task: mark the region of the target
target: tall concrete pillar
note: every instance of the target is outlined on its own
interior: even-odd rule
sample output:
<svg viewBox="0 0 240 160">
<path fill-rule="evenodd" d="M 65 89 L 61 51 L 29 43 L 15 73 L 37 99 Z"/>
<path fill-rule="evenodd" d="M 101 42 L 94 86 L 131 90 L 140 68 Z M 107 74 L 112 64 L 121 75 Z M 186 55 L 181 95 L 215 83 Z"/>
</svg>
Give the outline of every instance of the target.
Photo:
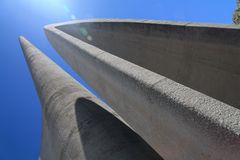
<svg viewBox="0 0 240 160">
<path fill-rule="evenodd" d="M 108 108 L 85 89 L 75 80 L 24 38 L 20 36 L 19 40 L 34 81 L 42 106 L 42 140 L 40 156 L 42 160 L 70 160 L 74 159 L 89 160 L 158 160 L 162 158 L 145 143 L 139 136 L 123 123 L 120 119 L 112 110 Z"/>
<path fill-rule="evenodd" d="M 78 20 L 45 26 L 45 32 L 50 42 L 56 50 L 76 72 L 84 78 L 88 83 L 134 130 L 166 160 L 240 160 L 240 103 L 239 99 L 240 83 L 240 46 L 240 27 L 233 25 L 223 25 L 147 20 L 111 19 L 92 19 L 90 20 Z M 88 33 L 82 35 L 82 29 Z"/>
</svg>

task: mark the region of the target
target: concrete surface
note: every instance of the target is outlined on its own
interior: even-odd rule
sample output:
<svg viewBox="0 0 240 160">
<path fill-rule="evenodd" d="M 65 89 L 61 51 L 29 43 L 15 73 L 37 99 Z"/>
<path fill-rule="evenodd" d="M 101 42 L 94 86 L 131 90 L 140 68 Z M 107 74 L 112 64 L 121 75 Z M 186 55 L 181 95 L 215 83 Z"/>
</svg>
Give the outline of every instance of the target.
<svg viewBox="0 0 240 160">
<path fill-rule="evenodd" d="M 161 160 L 162 158 L 132 130 L 121 121 L 118 115 L 94 97 L 91 93 L 87 91 L 76 81 L 30 43 L 24 38 L 20 36 L 20 43 L 33 78 L 42 106 L 42 140 L 40 158 L 42 160 Z"/>
<path fill-rule="evenodd" d="M 133 21 L 125 23 L 118 22 L 114 23 L 110 22 L 84 23 L 68 24 L 57 27 L 59 29 L 73 36 L 97 47 L 112 54 L 122 58 L 171 79 L 184 85 L 199 91 L 224 102 L 239 108 L 240 104 L 239 96 L 240 84 L 240 27 L 236 27 L 217 25 L 205 25 L 189 23 L 172 23 L 166 22 L 158 24 L 150 21 L 150 24 L 147 20 L 143 23 Z"/>
<path fill-rule="evenodd" d="M 238 51 L 239 45 L 239 27 L 234 26 L 199 24 L 182 23 L 158 21 L 125 20 L 106 19 L 76 21 L 45 26 L 45 32 L 50 42 L 58 52 L 96 91 L 122 118 L 166 160 L 217 160 L 240 160 L 240 112 L 238 108 L 239 102 L 239 56 Z M 234 107 L 222 102 L 227 102 L 234 105 Z M 220 99 L 221 101 L 215 99 L 210 96 Z M 206 93 L 202 95 L 199 91 Z M 136 65 L 128 61 L 136 63 Z"/>
</svg>

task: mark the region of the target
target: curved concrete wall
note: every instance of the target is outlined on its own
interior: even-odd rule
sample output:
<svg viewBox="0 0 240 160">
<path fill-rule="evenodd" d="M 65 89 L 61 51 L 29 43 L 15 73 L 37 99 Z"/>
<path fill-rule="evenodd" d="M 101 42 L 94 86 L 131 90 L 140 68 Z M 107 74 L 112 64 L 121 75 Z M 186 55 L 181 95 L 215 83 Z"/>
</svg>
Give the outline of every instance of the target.
<svg viewBox="0 0 240 160">
<path fill-rule="evenodd" d="M 76 81 L 36 48 L 32 44 L 22 37 L 21 36 L 20 41 L 27 62 L 37 89 L 42 105 L 42 118 L 43 122 L 42 137 L 41 152 L 40 154 L 41 160 L 162 160 L 162 158 L 145 142 L 134 132 L 121 121 L 118 115 L 103 104 L 90 93 L 86 90 Z"/>
<path fill-rule="evenodd" d="M 184 53 L 182 47 L 188 45 L 186 41 L 179 31 L 186 31 L 185 25 L 158 21 L 145 21 L 119 20 L 91 20 L 89 21 L 78 21 L 67 23 L 46 26 L 45 31 L 48 38 L 51 43 L 58 52 L 97 92 L 120 116 L 166 160 L 200 160 L 204 159 L 209 160 L 238 160 L 240 157 L 240 112 L 237 108 L 230 106 L 197 91 L 189 88 L 165 77 L 120 58 L 113 55 L 114 54 L 127 59 L 134 61 L 134 57 L 143 63 L 142 65 L 150 64 L 152 63 L 159 66 L 160 61 L 168 66 L 178 63 L 177 59 L 186 59 L 188 56 L 180 56 Z M 143 41 L 144 35 L 135 38 L 137 30 L 141 34 L 142 31 L 146 36 L 155 35 L 157 40 L 152 42 L 155 46 L 160 45 L 167 52 L 156 51 L 166 55 L 162 55 L 166 61 L 168 52 L 170 57 L 176 57 L 175 60 L 169 61 L 169 64 L 159 59 L 151 58 L 145 55 L 147 61 L 145 61 L 135 52 L 129 52 L 126 48 L 130 50 L 135 50 L 134 47 L 138 47 L 139 54 L 145 54 L 148 52 L 142 47 L 152 43 Z M 96 43 L 94 39 L 102 34 L 101 32 L 106 33 L 106 36 L 113 35 L 113 42 L 120 42 L 115 44 L 110 43 L 109 38 L 102 39 L 104 46 L 109 49 L 112 45 L 118 48 L 123 48 L 121 52 L 117 53 L 109 53 L 91 44 L 100 44 L 100 39 Z M 175 32 L 180 41 L 173 39 L 172 45 L 165 47 L 160 43 L 156 43 L 162 38 L 158 38 L 165 33 L 165 37 L 161 41 L 166 45 L 165 40 L 170 44 Z M 124 41 L 118 41 L 116 38 L 125 39 L 120 33 L 129 37 L 125 41 L 136 40 L 129 46 L 122 46 L 122 44 L 127 45 Z M 78 34 L 92 35 L 92 42 L 87 42 L 80 37 L 76 38 Z M 77 26 L 83 26 L 88 33 L 76 30 Z M 170 68 L 167 72 L 174 71 L 173 75 L 177 74 L 176 67 Z M 124 30 L 129 29 L 129 32 L 121 32 L 113 28 L 119 28 Z M 171 28 L 161 33 L 160 27 L 167 29 L 164 27 Z M 102 28 L 94 32 L 90 30 L 95 27 Z M 151 51 L 151 47 L 149 47 L 149 54 L 153 56 L 155 52 Z M 128 55 L 124 55 L 124 50 L 129 54 L 133 53 L 136 56 Z M 213 50 L 217 50 L 217 46 L 208 46 Z M 153 28 L 158 34 L 150 34 Z M 183 64 L 176 65 L 182 70 Z M 177 50 L 174 49 L 176 43 L 182 43 L 176 46 Z M 221 62 L 222 58 L 214 56 Z M 199 67 L 203 70 L 203 62 Z M 213 67 L 207 65 L 210 71 Z M 109 26 L 105 30 L 103 26 Z M 216 31 L 221 30 L 221 28 L 217 28 Z M 115 37 L 113 31 L 117 32 Z M 133 30 L 136 26 L 136 32 Z M 204 43 L 206 47 L 208 43 Z M 179 50 L 179 54 L 175 53 Z M 221 78 L 229 78 L 225 76 Z M 231 66 L 227 69 L 232 69 Z"/>
<path fill-rule="evenodd" d="M 240 91 L 240 27 L 227 26 L 221 25 L 208 25 L 188 23 L 176 23 L 153 21 L 146 21 L 142 24 L 141 21 L 114 22 L 98 21 L 100 22 L 82 23 L 78 23 L 62 25 L 57 28 L 73 36 L 97 47 L 103 50 L 134 63 L 189 87 L 236 107 L 240 107 L 240 102 L 239 97 Z"/>
</svg>

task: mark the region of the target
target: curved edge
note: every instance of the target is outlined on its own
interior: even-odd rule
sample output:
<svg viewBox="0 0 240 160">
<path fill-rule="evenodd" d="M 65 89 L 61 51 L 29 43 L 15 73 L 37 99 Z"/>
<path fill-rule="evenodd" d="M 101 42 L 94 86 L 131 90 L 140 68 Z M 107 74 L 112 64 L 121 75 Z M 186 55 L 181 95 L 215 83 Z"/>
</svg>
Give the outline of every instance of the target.
<svg viewBox="0 0 240 160">
<path fill-rule="evenodd" d="M 181 150 L 175 151 L 176 155 L 171 155 L 167 149 L 179 147 L 182 146 L 180 138 L 186 137 L 183 135 L 178 135 L 179 137 L 175 138 L 171 137 L 175 134 L 179 134 L 185 133 L 184 128 L 180 133 L 175 129 L 180 129 L 182 126 L 193 133 L 189 135 L 197 135 L 202 137 L 196 137 L 196 142 L 193 137 L 189 138 L 189 147 L 187 152 L 200 152 L 191 156 L 196 159 L 210 157 L 209 159 L 229 157 L 230 160 L 240 156 L 236 151 L 240 148 L 239 144 L 240 140 L 240 111 L 235 108 L 175 82 L 162 76 L 112 55 L 100 49 L 90 45 L 61 31 L 56 28 L 58 25 L 44 27 L 46 34 L 49 40 L 55 48 L 81 76 L 91 83 L 90 84 L 113 108 L 119 115 L 156 150 L 167 159 L 182 158 L 186 156 L 186 150 Z M 118 96 L 124 96 L 122 91 L 127 91 L 130 93 L 124 92 L 127 96 L 124 97 L 125 103 L 118 104 L 116 99 L 112 100 L 108 96 L 100 86 L 100 82 L 96 82 L 96 77 L 107 76 L 102 79 L 107 81 L 113 75 L 117 77 L 114 82 L 109 80 L 109 83 L 118 87 L 124 84 L 129 88 L 122 89 Z M 149 112 L 149 117 L 144 118 L 144 122 L 142 119 L 134 120 L 136 114 L 131 110 L 136 108 L 122 108 L 128 101 L 131 105 L 132 100 L 135 103 L 146 105 L 145 108 L 140 108 L 148 114 Z M 168 141 L 160 140 L 159 137 L 151 137 L 158 134 L 169 138 L 173 138 L 176 142 L 167 144 L 170 146 L 165 149 L 158 143 L 163 142 L 169 143 Z M 170 120 L 169 130 L 165 132 L 159 130 L 153 127 L 164 128 L 158 125 L 163 124 L 162 119 Z M 69 59 L 71 55 L 79 58 L 80 57 L 89 63 L 79 62 L 85 63 L 76 65 L 76 61 Z M 83 65 L 87 66 L 91 74 L 97 74 L 91 76 L 79 68 L 79 65 Z M 150 131 L 144 130 L 140 123 L 152 125 Z M 194 144 L 195 142 L 207 144 L 207 149 L 201 148 L 202 144 Z M 76 21 L 75 23 L 84 22 L 101 21 L 103 20 Z M 223 146 L 217 146 L 222 143 L 229 149 L 220 148 Z M 99 68 L 100 73 L 95 72 L 93 67 Z M 131 97 L 133 93 L 140 97 L 135 98 Z M 65 45 L 66 49 L 61 49 L 60 44 Z M 69 51 L 70 56 L 65 54 L 66 50 Z M 113 93 L 114 90 L 109 89 L 109 93 Z M 158 114 L 165 117 L 156 117 Z M 176 119 L 168 116 L 176 116 Z M 170 130 L 171 130 L 177 133 L 171 133 Z M 112 22 L 117 20 L 107 20 Z M 148 23 L 148 21 L 143 21 L 143 23 Z M 234 140 L 234 145 L 230 144 Z M 187 26 L 192 24 L 183 24 Z M 169 136 L 163 134 L 169 133 Z M 163 113 L 168 114 L 167 117 Z M 126 115 L 131 113 L 131 116 Z M 128 111 L 127 114 L 124 109 Z M 170 124 L 172 122 L 177 124 Z M 164 133 L 157 133 L 158 131 Z M 217 153 L 210 153 L 215 151 Z M 146 109 L 147 105 L 149 109 Z M 154 126 L 152 123 L 156 123 Z M 150 21 L 154 23 L 155 21 Z"/>
<path fill-rule="evenodd" d="M 46 56 L 38 49 L 22 36 L 19 40 L 37 90 L 39 95 L 42 106 L 42 119 L 43 123 L 42 136 L 41 151 L 39 159 L 67 159 L 98 160 L 119 159 L 162 160 L 161 156 L 159 155 L 144 141 L 131 129 L 119 120 L 119 116 L 114 111 L 110 109 L 87 90 L 63 70 L 55 63 Z"/>
<path fill-rule="evenodd" d="M 106 52 L 100 49 L 80 40 L 69 35 L 61 31 L 54 27 L 49 27 L 47 26 L 44 28 L 46 32 L 51 32 L 62 38 L 72 44 L 76 47 L 79 47 L 86 52 L 93 58 L 95 58 L 104 63 L 124 74 L 125 74 L 130 77 L 135 81 L 153 89 L 160 93 L 164 92 L 161 88 L 155 87 L 160 85 L 162 80 L 165 79 L 171 81 L 177 85 L 183 88 L 183 91 L 188 90 L 192 95 L 196 95 L 197 94 L 201 97 L 202 97 L 201 101 L 214 101 L 215 104 L 216 102 L 216 106 L 223 106 L 220 108 L 226 108 L 226 110 L 230 110 L 230 112 L 235 113 L 239 112 L 240 113 L 239 109 L 237 109 L 231 106 L 219 101 L 199 92 L 171 80 L 165 77 L 155 73 L 151 71 L 124 60 L 123 59 Z M 191 109 L 203 115 L 209 113 L 204 111 L 203 112 L 203 108 L 196 107 L 197 104 L 192 101 L 185 101 L 185 97 L 183 97 L 184 94 L 179 93 L 179 95 L 174 95 L 171 93 L 168 94 L 168 96 L 179 101 L 179 103 L 185 102 L 185 105 L 196 109 Z M 219 115 L 223 115 L 223 117 L 219 117 L 220 119 L 224 119 L 228 117 L 224 115 L 224 111 L 223 113 Z M 237 128 L 236 132 L 239 136 L 240 134 L 240 125 L 238 130 Z M 209 119 L 213 118 L 212 120 L 215 121 L 215 120 L 212 115 L 208 115 Z M 94 22 L 97 20 L 87 20 L 83 22 L 94 21 Z M 222 126 L 226 127 L 228 125 L 222 123 Z M 240 117 L 238 118 L 239 122 L 240 122 Z M 207 111 L 210 108 L 206 108 Z M 230 128 L 232 127 L 228 127 L 226 128 Z M 219 122 L 221 121 L 216 122 L 219 123 Z M 98 53 L 100 54 L 95 54 Z"/>
<path fill-rule="evenodd" d="M 155 20 L 137 19 L 130 19 L 112 18 L 97 18 L 95 19 L 88 19 L 76 20 L 64 22 L 57 23 L 46 25 L 45 24 L 44 29 L 66 25 L 76 24 L 83 23 L 90 23 L 107 22 L 105 23 L 112 22 L 116 23 L 120 22 L 137 23 L 153 24 L 168 25 L 175 25 L 193 27 L 199 27 L 216 28 L 235 29 L 240 29 L 240 27 L 239 25 L 229 24 L 208 23 L 189 22 L 176 21 L 166 20 Z"/>
</svg>

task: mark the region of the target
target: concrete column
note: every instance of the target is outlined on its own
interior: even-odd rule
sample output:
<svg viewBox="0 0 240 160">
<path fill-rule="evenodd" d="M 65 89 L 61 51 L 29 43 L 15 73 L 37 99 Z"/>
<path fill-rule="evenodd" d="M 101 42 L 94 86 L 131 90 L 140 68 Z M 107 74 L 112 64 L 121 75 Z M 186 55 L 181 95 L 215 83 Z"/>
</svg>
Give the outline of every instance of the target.
<svg viewBox="0 0 240 160">
<path fill-rule="evenodd" d="M 140 138 L 137 134 L 124 124 L 116 114 L 92 95 L 91 93 L 86 90 L 75 80 L 24 38 L 20 36 L 19 40 L 34 81 L 42 106 L 42 140 L 40 156 L 41 160 L 70 160 L 74 159 L 89 160 L 157 160 L 162 158 Z"/>
<path fill-rule="evenodd" d="M 187 23 L 183 22 L 176 22 L 144 20 L 112 19 L 93 19 L 89 20 L 80 20 L 45 26 L 45 32 L 50 42 L 56 50 L 76 72 L 92 86 L 98 94 L 102 98 L 150 145 L 166 160 L 235 160 L 240 160 L 240 127 L 239 92 L 240 88 L 239 81 L 239 48 L 240 40 L 237 35 L 240 34 L 238 26 Z M 219 98 L 237 105 L 231 106 L 211 97 L 213 92 Z M 81 28 L 85 28 L 92 38 L 92 42 L 81 34 Z M 196 86 L 195 90 L 185 84 L 191 81 Z M 198 91 L 203 89 L 210 92 L 210 96 Z M 170 77 L 180 80 L 183 84 L 176 81 Z"/>
</svg>

